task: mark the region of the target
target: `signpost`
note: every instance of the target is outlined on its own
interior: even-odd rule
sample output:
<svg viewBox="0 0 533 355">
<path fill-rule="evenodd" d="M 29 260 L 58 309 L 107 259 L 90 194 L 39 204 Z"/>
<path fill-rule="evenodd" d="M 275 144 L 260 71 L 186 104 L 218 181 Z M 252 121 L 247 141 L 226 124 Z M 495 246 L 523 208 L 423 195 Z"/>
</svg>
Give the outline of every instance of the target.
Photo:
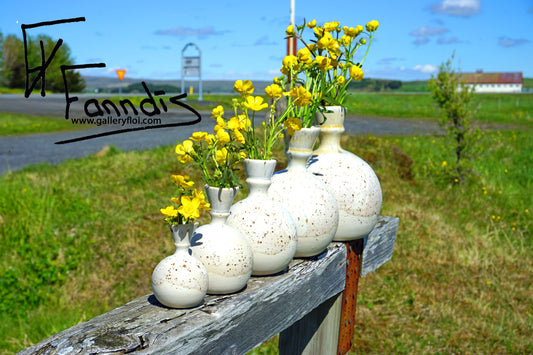
<svg viewBox="0 0 533 355">
<path fill-rule="evenodd" d="M 124 76 L 126 72 L 126 70 L 124 69 L 117 69 L 116 72 L 118 76 L 119 80 L 119 81 L 123 81 Z M 120 84 L 119 87 L 119 101 L 121 98 L 121 94 L 122 92 L 121 87 L 122 89 L 122 84 Z"/>
<path fill-rule="evenodd" d="M 198 100 L 202 102 L 202 90 L 201 67 L 201 51 L 197 45 L 193 43 L 189 43 L 182 49 L 182 73 L 181 92 L 185 92 L 185 77 L 197 77 L 199 85 L 199 96 Z M 197 56 L 186 56 L 185 52 L 189 47 L 195 47 L 198 52 Z"/>
</svg>

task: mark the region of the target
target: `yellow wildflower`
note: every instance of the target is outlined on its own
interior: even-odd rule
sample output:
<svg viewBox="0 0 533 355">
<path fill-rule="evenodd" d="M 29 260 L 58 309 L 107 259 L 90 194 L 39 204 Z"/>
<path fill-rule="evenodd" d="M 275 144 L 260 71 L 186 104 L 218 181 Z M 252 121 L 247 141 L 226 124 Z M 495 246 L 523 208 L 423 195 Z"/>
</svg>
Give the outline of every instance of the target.
<svg viewBox="0 0 533 355">
<path fill-rule="evenodd" d="M 441 165 L 442 167 L 446 167 L 447 166 L 447 162 L 445 161 L 443 161 Z"/>
<path fill-rule="evenodd" d="M 174 183 L 179 186 L 183 188 L 189 188 L 193 186 L 194 186 L 194 181 L 187 181 L 189 178 L 189 176 L 185 175 L 171 175 L 171 178 Z"/>
<path fill-rule="evenodd" d="M 190 138 L 193 141 L 197 142 L 201 142 L 205 140 L 208 134 L 207 132 L 194 132 Z"/>
<path fill-rule="evenodd" d="M 312 97 L 312 94 L 306 90 L 304 86 L 300 86 L 291 89 L 288 94 L 294 100 L 294 104 L 301 107 L 304 106 L 308 105 L 311 101 Z"/>
<path fill-rule="evenodd" d="M 226 123 L 222 117 L 219 117 L 215 120 L 217 120 L 217 123 L 214 128 L 214 132 L 217 133 L 220 129 L 224 130 L 226 127 Z"/>
<path fill-rule="evenodd" d="M 296 56 L 292 55 L 288 55 L 284 57 L 282 61 L 283 66 L 290 69 L 291 68 L 295 68 L 298 64 L 298 59 Z"/>
<path fill-rule="evenodd" d="M 233 133 L 235 140 L 242 144 L 246 143 L 245 142 L 245 139 L 243 134 L 238 130 L 233 130 Z"/>
<path fill-rule="evenodd" d="M 199 209 L 200 205 L 200 200 L 198 199 L 192 199 L 188 196 L 182 196 L 181 199 L 181 203 L 182 205 L 178 208 L 177 212 L 181 214 L 184 218 L 189 220 L 198 218 L 200 215 Z"/>
<path fill-rule="evenodd" d="M 314 18 L 312 21 L 306 24 L 307 27 L 311 29 L 315 27 L 316 25 L 316 21 Z"/>
<path fill-rule="evenodd" d="M 193 199 L 198 199 L 199 201 L 199 208 L 204 210 L 209 211 L 210 209 L 210 203 L 207 202 L 206 197 L 203 191 L 202 190 L 194 189 L 193 192 Z"/>
<path fill-rule="evenodd" d="M 175 151 L 178 156 L 178 160 L 182 163 L 187 163 L 193 161 L 193 157 L 190 155 L 194 153 L 193 142 L 189 140 L 185 140 L 182 144 L 178 144 L 175 149 Z"/>
<path fill-rule="evenodd" d="M 267 103 L 263 103 L 263 98 L 259 96 L 254 97 L 250 96 L 249 96 L 244 104 L 245 107 L 254 111 L 259 111 L 269 106 Z"/>
<path fill-rule="evenodd" d="M 215 160 L 220 164 L 224 164 L 226 161 L 228 153 L 227 149 L 223 147 L 222 149 L 218 150 L 216 150 L 216 155 Z"/>
<path fill-rule="evenodd" d="M 232 117 L 228 122 L 227 124 L 227 128 L 231 130 L 237 130 L 241 129 L 241 124 L 240 120 L 236 117 Z"/>
<path fill-rule="evenodd" d="M 327 32 L 331 32 L 337 29 L 339 25 L 339 22 L 333 21 L 324 24 L 324 30 Z"/>
<path fill-rule="evenodd" d="M 165 208 L 160 209 L 160 212 L 167 217 L 177 217 L 178 213 L 174 206 L 168 206 Z"/>
<path fill-rule="evenodd" d="M 315 35 L 317 38 L 318 39 L 322 38 L 322 36 L 323 36 L 325 32 L 323 27 L 314 27 L 314 31 Z"/>
<path fill-rule="evenodd" d="M 292 136 L 293 134 L 294 136 L 295 131 L 299 131 L 302 127 L 301 120 L 295 117 L 290 117 L 286 119 L 284 123 L 284 127 L 286 128 L 288 134 Z"/>
<path fill-rule="evenodd" d="M 360 44 L 362 45 L 366 44 L 367 40 L 365 38 L 361 38 L 359 41 Z"/>
<path fill-rule="evenodd" d="M 357 65 L 353 65 L 349 68 L 350 76 L 351 78 L 357 81 L 361 81 L 363 79 L 364 75 L 364 73 L 361 68 Z"/>
<path fill-rule="evenodd" d="M 219 129 L 216 133 L 216 137 L 217 139 L 219 144 L 224 144 L 230 142 L 230 136 L 228 132 L 223 129 Z"/>
<path fill-rule="evenodd" d="M 215 119 L 224 115 L 224 111 L 223 106 L 219 105 L 217 107 L 212 110 L 212 114 L 211 118 L 214 119 Z"/>
<path fill-rule="evenodd" d="M 253 93 L 254 89 L 253 83 L 249 80 L 245 80 L 244 82 L 241 80 L 237 80 L 234 84 L 234 85 L 233 89 L 237 92 L 241 94 L 243 96 Z"/>
<path fill-rule="evenodd" d="M 337 84 L 342 85 L 345 83 L 345 77 L 341 75 L 339 75 L 336 79 Z"/>
<path fill-rule="evenodd" d="M 286 34 L 287 36 L 291 36 L 295 35 L 295 30 L 293 25 L 292 24 L 288 26 L 286 30 Z"/>
<path fill-rule="evenodd" d="M 212 145 L 215 141 L 216 139 L 214 135 L 212 134 L 208 134 L 206 138 L 206 140 L 205 140 L 208 145 Z"/>
<path fill-rule="evenodd" d="M 270 98 L 275 99 L 273 98 L 278 98 L 282 96 L 282 90 L 280 86 L 276 84 L 271 84 L 265 88 L 265 94 Z"/>
<path fill-rule="evenodd" d="M 327 57 L 320 56 L 316 56 L 315 61 L 318 65 L 323 71 L 327 71 L 333 68 L 332 61 L 332 59 Z"/>
<path fill-rule="evenodd" d="M 246 114 L 241 114 L 237 116 L 240 122 L 240 130 L 244 130 L 248 129 L 251 125 L 251 121 L 247 116 Z"/>
<path fill-rule="evenodd" d="M 306 47 L 304 47 L 299 50 L 298 49 L 297 55 L 298 61 L 302 63 L 309 64 L 313 61 L 312 56 L 310 50 Z"/>
<path fill-rule="evenodd" d="M 372 20 L 366 24 L 366 30 L 370 32 L 376 31 L 379 25 L 379 22 L 375 20 Z"/>
</svg>

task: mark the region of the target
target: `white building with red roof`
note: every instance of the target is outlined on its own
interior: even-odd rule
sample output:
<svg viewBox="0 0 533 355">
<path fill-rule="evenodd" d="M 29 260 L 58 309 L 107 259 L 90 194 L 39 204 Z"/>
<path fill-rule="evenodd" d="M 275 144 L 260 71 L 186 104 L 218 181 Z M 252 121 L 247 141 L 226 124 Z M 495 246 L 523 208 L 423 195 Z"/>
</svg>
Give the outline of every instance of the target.
<svg viewBox="0 0 533 355">
<path fill-rule="evenodd" d="M 475 93 L 519 93 L 522 91 L 523 83 L 523 79 L 522 72 L 513 72 L 491 73 L 485 73 L 482 71 L 478 71 L 475 73 L 463 73 L 463 79 L 466 86 L 475 86 Z"/>
</svg>

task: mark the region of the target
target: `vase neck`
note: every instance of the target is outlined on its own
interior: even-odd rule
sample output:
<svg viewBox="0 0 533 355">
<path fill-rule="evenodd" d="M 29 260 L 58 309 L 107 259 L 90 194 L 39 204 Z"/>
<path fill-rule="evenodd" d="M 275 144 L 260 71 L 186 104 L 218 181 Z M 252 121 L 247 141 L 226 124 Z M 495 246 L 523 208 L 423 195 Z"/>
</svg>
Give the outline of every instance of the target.
<svg viewBox="0 0 533 355">
<path fill-rule="evenodd" d="M 294 133 L 289 142 L 289 147 L 286 154 L 288 162 L 287 170 L 290 172 L 306 172 L 306 167 L 307 161 L 313 152 L 313 148 L 321 128 L 315 127 L 310 128 L 304 128 Z"/>
<path fill-rule="evenodd" d="M 343 107 L 338 106 L 326 106 L 326 111 L 317 113 L 317 122 L 322 123 L 320 127 L 320 144 L 315 153 L 333 153 L 342 152 L 341 143 L 341 138 L 345 130 L 344 125 L 345 116 Z"/>
<path fill-rule="evenodd" d="M 211 224 L 224 224 L 227 218 L 230 214 L 229 211 L 237 193 L 239 188 L 238 187 L 226 188 L 213 187 L 206 185 L 205 189 L 207 197 L 209 201 L 211 210 L 209 211 L 211 218 Z"/>
<path fill-rule="evenodd" d="M 174 241 L 174 245 L 176 248 L 176 254 L 183 251 L 187 251 L 190 246 L 190 237 L 193 233 L 195 228 L 195 224 L 191 223 L 187 223 L 189 224 L 169 225 L 172 235 Z"/>
<path fill-rule="evenodd" d="M 244 163 L 246 175 L 246 183 L 249 189 L 249 193 L 248 198 L 256 195 L 266 195 L 269 188 L 271 184 L 271 180 L 276 164 L 276 160 L 265 160 L 245 159 Z"/>
</svg>

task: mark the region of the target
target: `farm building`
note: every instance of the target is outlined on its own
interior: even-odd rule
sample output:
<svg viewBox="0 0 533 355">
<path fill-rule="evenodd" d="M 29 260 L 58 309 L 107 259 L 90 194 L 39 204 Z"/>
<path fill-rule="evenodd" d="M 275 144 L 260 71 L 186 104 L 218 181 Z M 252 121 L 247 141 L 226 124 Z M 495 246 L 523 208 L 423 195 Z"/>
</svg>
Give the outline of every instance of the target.
<svg viewBox="0 0 533 355">
<path fill-rule="evenodd" d="M 466 86 L 471 86 L 475 85 L 475 92 L 480 93 L 518 93 L 522 92 L 523 82 L 522 72 L 491 73 L 485 73 L 481 71 L 474 73 L 463 73 L 463 78 Z"/>
</svg>

